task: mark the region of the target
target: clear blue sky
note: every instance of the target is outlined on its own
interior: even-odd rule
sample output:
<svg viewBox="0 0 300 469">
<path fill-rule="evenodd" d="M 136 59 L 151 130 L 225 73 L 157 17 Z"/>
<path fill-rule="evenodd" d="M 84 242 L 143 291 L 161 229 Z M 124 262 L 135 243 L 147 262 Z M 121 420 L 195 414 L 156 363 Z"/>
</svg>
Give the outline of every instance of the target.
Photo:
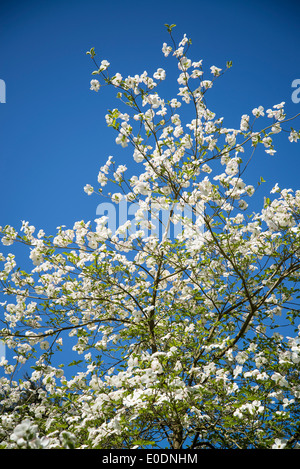
<svg viewBox="0 0 300 469">
<path fill-rule="evenodd" d="M 76 220 L 94 220 L 99 199 L 85 194 L 82 187 L 87 183 L 97 186 L 97 176 L 99 168 L 111 153 L 129 166 L 128 155 L 114 142 L 115 136 L 112 130 L 106 128 L 104 116 L 108 109 L 119 104 L 111 99 L 113 95 L 104 91 L 97 94 L 89 90 L 90 74 L 94 67 L 85 52 L 93 45 L 98 53 L 97 58 L 110 60 L 112 71 L 119 71 L 124 76 L 149 70 L 149 74 L 168 63 L 161 52 L 162 43 L 169 40 L 164 23 L 176 23 L 175 35 L 180 39 L 185 32 L 193 40 L 192 53 L 194 59 L 204 58 L 204 65 L 224 67 L 227 60 L 233 60 L 233 68 L 219 81 L 211 95 L 212 109 L 226 118 L 227 127 L 238 126 L 241 115 L 260 105 L 268 107 L 285 100 L 288 113 L 293 114 L 300 112 L 300 104 L 291 102 L 292 81 L 300 77 L 299 45 L 300 41 L 300 4 L 295 1 L 202 1 L 154 0 L 150 2 L 133 1 L 57 0 L 1 1 L 0 14 L 0 78 L 6 82 L 6 104 L 0 104 L 0 225 L 11 224 L 18 229 L 23 218 L 51 235 L 58 225 L 64 224 L 71 228 Z M 298 147 L 286 144 L 288 151 L 273 157 L 261 153 L 261 161 L 257 161 L 267 182 L 279 181 L 282 187 L 298 187 L 300 161 Z"/>
</svg>

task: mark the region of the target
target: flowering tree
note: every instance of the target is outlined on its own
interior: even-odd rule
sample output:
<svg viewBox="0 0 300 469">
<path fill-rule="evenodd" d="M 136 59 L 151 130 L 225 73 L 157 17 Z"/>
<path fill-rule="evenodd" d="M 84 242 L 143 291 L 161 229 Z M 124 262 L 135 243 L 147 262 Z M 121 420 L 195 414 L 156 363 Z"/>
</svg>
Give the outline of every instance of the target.
<svg viewBox="0 0 300 469">
<path fill-rule="evenodd" d="M 28 273 L 17 267 L 14 253 L 2 254 L 3 268 L 1 272 L 2 297 L 1 338 L 13 352 L 12 362 L 2 359 L 0 435 L 2 448 L 175 448 L 295 448 L 300 438 L 300 389 L 299 378 L 300 344 L 298 318 L 300 259 L 300 190 L 280 189 L 278 183 L 260 203 L 257 190 L 264 179 L 247 184 L 243 176 L 258 148 L 264 149 L 267 158 L 273 158 L 278 133 L 288 132 L 287 141 L 296 142 L 300 134 L 290 126 L 282 103 L 267 110 L 260 106 L 241 118 L 240 128 L 232 129 L 207 106 L 206 94 L 218 78 L 232 66 L 228 61 L 224 70 L 214 66 L 205 72 L 201 61 L 188 58 L 191 42 L 185 35 L 177 46 L 172 33 L 173 25 L 167 25 L 171 45 L 163 44 L 162 53 L 177 60 L 179 91 L 175 98 L 161 98 L 156 89 L 166 78 L 166 71 L 160 67 L 151 77 L 147 72 L 125 78 L 119 73 L 110 74 L 108 60 L 98 62 L 93 48 L 88 53 L 96 67 L 90 89 L 102 93 L 105 86 L 112 87 L 125 110 L 113 109 L 106 114 L 107 123 L 116 133 L 116 143 L 133 150 L 134 164 L 142 168 L 138 174 L 126 177 L 127 167 L 109 158 L 98 174 L 99 191 L 87 183 L 85 192 L 107 197 L 111 204 L 130 202 L 136 205 L 135 216 L 112 231 L 105 216 L 98 218 L 95 225 L 78 220 L 72 229 L 59 228 L 56 236 L 49 236 L 23 221 L 20 234 L 11 226 L 1 227 L 2 244 L 8 247 L 18 242 L 28 247 L 33 269 Z M 18 368 L 27 363 L 31 365 L 29 376 L 16 380 Z M 160 221 L 161 235 L 153 230 L 155 218 Z M 175 236 L 172 232 L 177 223 L 182 227 Z M 103 194 L 110 187 L 116 187 L 116 192 Z M 259 212 L 252 208 L 260 204 Z M 185 216 L 187 206 L 191 215 Z"/>
</svg>

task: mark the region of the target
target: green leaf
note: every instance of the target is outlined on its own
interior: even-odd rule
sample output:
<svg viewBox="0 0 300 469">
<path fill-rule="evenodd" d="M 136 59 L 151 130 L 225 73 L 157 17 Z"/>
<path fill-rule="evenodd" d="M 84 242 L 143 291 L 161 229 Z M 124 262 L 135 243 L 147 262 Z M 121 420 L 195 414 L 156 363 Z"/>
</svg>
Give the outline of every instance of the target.
<svg viewBox="0 0 300 469">
<path fill-rule="evenodd" d="M 171 33 L 171 32 L 174 27 L 176 27 L 176 25 L 174 24 L 168 25 L 170 24 L 165 24 L 166 27 L 169 33 Z"/>
<path fill-rule="evenodd" d="M 92 59 L 96 54 L 94 48 L 91 48 L 89 52 L 88 50 L 86 53 L 86 55 L 90 55 Z"/>
<path fill-rule="evenodd" d="M 267 182 L 262 178 L 264 177 L 260 177 L 259 184 L 258 182 L 259 185 L 265 182 Z"/>
<path fill-rule="evenodd" d="M 68 364 L 69 368 L 71 366 L 76 366 L 82 363 L 84 361 L 82 360 L 75 360 Z"/>
</svg>

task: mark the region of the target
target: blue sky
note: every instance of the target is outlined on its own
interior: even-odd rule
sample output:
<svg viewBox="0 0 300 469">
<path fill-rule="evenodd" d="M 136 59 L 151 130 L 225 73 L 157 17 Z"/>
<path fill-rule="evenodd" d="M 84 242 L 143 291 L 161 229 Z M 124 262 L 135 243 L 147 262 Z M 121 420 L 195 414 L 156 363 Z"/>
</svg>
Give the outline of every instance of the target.
<svg viewBox="0 0 300 469">
<path fill-rule="evenodd" d="M 76 220 L 95 220 L 99 198 L 86 195 L 82 188 L 88 183 L 97 186 L 97 173 L 109 155 L 114 155 L 119 163 L 130 165 L 129 153 L 116 145 L 114 131 L 107 129 L 104 117 L 108 108 L 118 106 L 113 94 L 102 90 L 97 94 L 89 90 L 93 66 L 85 51 L 95 46 L 98 60 L 107 59 L 111 64 L 111 70 L 125 76 L 148 71 L 150 75 L 159 67 L 167 67 L 169 62 L 161 52 L 162 43 L 169 40 L 164 23 L 176 23 L 175 36 L 180 40 L 185 32 L 192 40 L 192 59 L 202 59 L 208 68 L 213 65 L 223 68 L 227 60 L 233 60 L 233 67 L 216 85 L 210 96 L 210 108 L 225 118 L 227 127 L 239 125 L 241 115 L 260 105 L 266 108 L 285 100 L 288 114 L 294 115 L 300 112 L 300 105 L 292 102 L 292 81 L 300 78 L 299 44 L 300 40 L 300 4 L 295 1 L 259 0 L 250 1 L 154 0 L 150 2 L 87 0 L 3 1 L 0 8 L 0 78 L 6 82 L 6 103 L 0 103 L 0 225 L 10 224 L 19 230 L 22 220 L 27 220 L 39 229 L 43 228 L 47 234 L 53 234 L 61 223 L 71 228 Z M 274 158 L 261 151 L 251 171 L 264 176 L 270 189 L 278 180 L 280 187 L 298 188 L 300 163 L 299 146 L 285 143 Z"/>
<path fill-rule="evenodd" d="M 151 74 L 160 66 L 165 67 L 169 62 L 161 52 L 162 43 L 169 40 L 164 23 L 176 23 L 175 34 L 180 40 L 184 32 L 193 39 L 192 54 L 194 59 L 204 58 L 204 65 L 224 67 L 227 60 L 233 60 L 233 68 L 219 81 L 211 92 L 211 108 L 226 119 L 227 126 L 238 126 L 241 115 L 260 105 L 268 107 L 285 100 L 288 113 L 293 115 L 300 112 L 300 105 L 292 102 L 292 81 L 300 77 L 299 44 L 300 5 L 295 1 L 204 1 L 155 0 L 151 2 L 86 0 L 20 1 L 1 1 L 0 64 L 0 78 L 6 82 L 6 104 L 0 103 L 0 225 L 11 224 L 18 229 L 24 219 L 51 235 L 61 223 L 71 227 L 76 220 L 94 220 L 99 198 L 85 195 L 83 188 L 86 183 L 97 185 L 98 170 L 110 154 L 129 165 L 129 154 L 116 145 L 113 130 L 107 129 L 104 117 L 107 109 L 118 105 L 113 94 L 102 91 L 96 94 L 89 89 L 90 75 L 94 67 L 85 52 L 95 46 L 98 59 L 108 59 L 113 72 L 119 71 L 124 76 L 148 70 Z M 296 187 L 298 183 L 299 147 L 286 144 L 283 152 L 272 158 L 262 153 L 257 166 L 268 183 L 279 179 L 281 187 Z"/>
</svg>

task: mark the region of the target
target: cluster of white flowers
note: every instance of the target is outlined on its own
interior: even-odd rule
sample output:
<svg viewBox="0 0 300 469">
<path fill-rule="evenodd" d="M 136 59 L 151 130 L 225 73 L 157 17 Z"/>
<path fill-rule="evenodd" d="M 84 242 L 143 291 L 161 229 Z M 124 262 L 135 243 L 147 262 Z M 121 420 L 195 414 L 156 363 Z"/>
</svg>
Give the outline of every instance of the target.
<svg viewBox="0 0 300 469">
<path fill-rule="evenodd" d="M 285 189 L 281 191 L 279 190 L 281 197 L 267 203 L 261 214 L 261 219 L 265 221 L 271 231 L 279 231 L 283 229 L 289 228 L 293 229 L 297 224 L 295 216 L 295 213 L 297 213 L 300 207 L 300 190 L 297 191 L 293 197 L 292 193 L 292 189 Z M 271 193 L 277 192 L 278 185 L 272 189 Z M 298 230 L 295 228 L 296 232 Z"/>
<path fill-rule="evenodd" d="M 236 416 L 241 419 L 245 418 L 245 414 L 250 413 L 248 414 L 253 415 L 257 413 L 262 413 L 264 410 L 264 406 L 262 406 L 260 401 L 255 400 L 250 403 L 243 404 L 241 407 L 235 410 L 233 415 Z"/>
<path fill-rule="evenodd" d="M 57 448 L 64 449 L 71 449 L 75 447 L 76 437 L 71 433 L 64 430 L 57 435 L 55 431 L 50 437 L 40 437 L 39 432 L 38 425 L 33 422 L 32 420 L 27 418 L 17 425 L 15 427 L 12 434 L 10 436 L 10 441 L 7 448 L 12 449 L 53 449 Z"/>
<path fill-rule="evenodd" d="M 12 443 L 11 447 L 15 447 L 19 449 L 46 449 L 48 445 L 48 439 L 44 437 L 39 438 L 38 433 L 38 426 L 28 419 L 25 419 L 24 421 L 16 426 L 10 438 L 13 443 Z"/>
</svg>

